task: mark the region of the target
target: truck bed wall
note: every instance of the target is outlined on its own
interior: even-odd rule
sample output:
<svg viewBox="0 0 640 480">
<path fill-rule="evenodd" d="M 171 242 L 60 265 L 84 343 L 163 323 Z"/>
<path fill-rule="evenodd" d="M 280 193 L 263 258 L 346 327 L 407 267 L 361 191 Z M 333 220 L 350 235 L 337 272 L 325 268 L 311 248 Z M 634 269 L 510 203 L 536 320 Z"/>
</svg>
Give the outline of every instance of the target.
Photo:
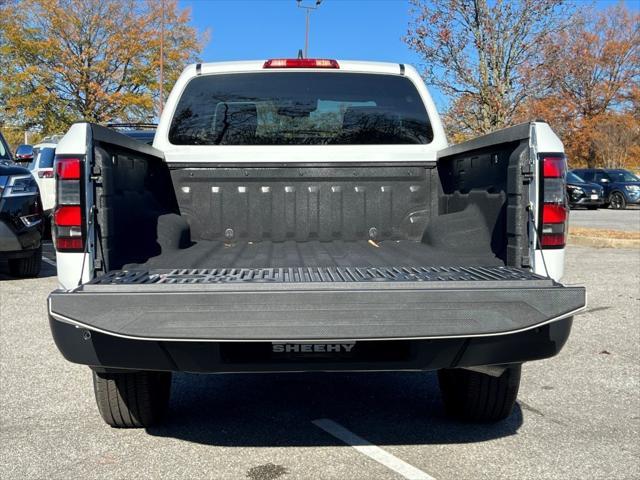
<svg viewBox="0 0 640 480">
<path fill-rule="evenodd" d="M 213 240 L 267 241 L 280 242 L 290 240 L 301 242 L 316 240 L 325 242 L 337 240 L 350 241 L 363 240 L 410 239 L 419 240 L 434 208 L 437 208 L 437 184 L 433 178 L 436 174 L 434 168 L 416 167 L 370 167 L 300 168 L 293 167 L 221 168 L 175 169 L 171 173 L 181 214 L 189 222 L 192 239 Z"/>
</svg>

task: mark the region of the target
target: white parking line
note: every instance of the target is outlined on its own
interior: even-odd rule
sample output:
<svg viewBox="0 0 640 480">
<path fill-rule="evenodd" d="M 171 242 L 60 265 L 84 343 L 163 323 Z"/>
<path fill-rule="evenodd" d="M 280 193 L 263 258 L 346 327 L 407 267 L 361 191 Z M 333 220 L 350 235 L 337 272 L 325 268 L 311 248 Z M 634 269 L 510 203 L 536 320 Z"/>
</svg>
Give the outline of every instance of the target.
<svg viewBox="0 0 640 480">
<path fill-rule="evenodd" d="M 403 477 L 410 480 L 436 480 L 421 470 L 405 462 L 379 447 L 358 436 L 341 425 L 330 419 L 316 419 L 311 422 L 318 427 L 356 449 L 356 450 L 399 474 Z"/>
<path fill-rule="evenodd" d="M 55 267 L 57 266 L 56 262 L 48 258 L 43 256 L 41 260 L 48 264 Z"/>
</svg>

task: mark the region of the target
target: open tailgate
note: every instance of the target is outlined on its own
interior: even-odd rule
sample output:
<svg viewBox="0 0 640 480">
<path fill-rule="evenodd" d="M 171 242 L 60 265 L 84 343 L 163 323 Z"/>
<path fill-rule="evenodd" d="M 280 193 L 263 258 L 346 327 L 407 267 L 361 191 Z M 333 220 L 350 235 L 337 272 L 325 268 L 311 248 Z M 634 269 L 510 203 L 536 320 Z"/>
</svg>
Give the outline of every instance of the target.
<svg viewBox="0 0 640 480">
<path fill-rule="evenodd" d="M 49 312 L 55 319 L 91 330 L 126 338 L 157 340 L 205 341 L 244 341 L 421 339 L 502 335 L 530 329 L 573 315 L 586 305 L 585 287 L 567 287 L 524 270 L 510 267 L 398 267 L 370 268 L 306 267 L 276 269 L 160 270 L 135 270 L 111 272 L 72 291 L 55 290 L 49 297 Z"/>
</svg>

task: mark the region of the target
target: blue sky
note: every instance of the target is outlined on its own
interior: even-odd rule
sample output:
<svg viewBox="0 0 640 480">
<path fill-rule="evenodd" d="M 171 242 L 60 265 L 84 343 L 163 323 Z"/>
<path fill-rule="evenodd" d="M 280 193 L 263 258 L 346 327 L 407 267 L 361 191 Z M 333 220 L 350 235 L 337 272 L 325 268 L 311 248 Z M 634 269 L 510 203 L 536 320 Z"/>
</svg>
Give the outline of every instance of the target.
<svg viewBox="0 0 640 480">
<path fill-rule="evenodd" d="M 208 27 L 211 31 L 211 38 L 203 53 L 203 60 L 210 61 L 246 59 L 259 59 L 275 57 L 295 57 L 298 49 L 304 47 L 305 23 L 305 12 L 296 7 L 296 0 L 187 0 L 179 2 L 181 6 L 189 6 L 192 10 L 192 22 L 200 31 Z M 311 13 L 311 19 L 309 57 L 318 57 L 406 62 L 416 61 L 416 57 L 403 45 L 401 38 L 407 28 L 409 4 L 404 0 L 324 0 L 319 9 Z M 315 0 L 305 0 L 306 5 L 314 5 Z"/>
<path fill-rule="evenodd" d="M 210 29 L 210 38 L 202 54 L 203 61 L 217 61 L 295 57 L 299 48 L 304 48 L 305 22 L 305 12 L 296 6 L 296 0 L 180 0 L 180 7 L 190 7 L 192 12 L 192 23 L 199 31 Z M 309 57 L 387 61 L 419 65 L 420 58 L 411 51 L 401 39 L 408 27 L 410 5 L 408 0 L 324 0 L 319 9 L 311 13 Z M 600 0 L 595 3 L 600 8 L 615 2 L 615 0 Z M 313 5 L 316 0 L 304 0 L 306 4 Z M 584 0 L 585 6 L 592 3 L 588 0 Z M 437 97 L 438 104 L 443 99 Z"/>
</svg>

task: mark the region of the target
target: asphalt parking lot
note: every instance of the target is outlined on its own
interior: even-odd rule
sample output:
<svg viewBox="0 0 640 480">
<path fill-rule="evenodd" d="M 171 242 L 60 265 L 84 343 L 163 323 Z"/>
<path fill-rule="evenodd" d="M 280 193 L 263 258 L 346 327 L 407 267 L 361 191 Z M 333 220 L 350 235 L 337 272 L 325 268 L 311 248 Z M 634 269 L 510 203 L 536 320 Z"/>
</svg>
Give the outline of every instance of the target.
<svg viewBox="0 0 640 480">
<path fill-rule="evenodd" d="M 184 374 L 175 377 L 170 419 L 165 425 L 147 430 L 116 430 L 104 425 L 95 407 L 89 369 L 65 362 L 56 349 L 49 334 L 45 306 L 46 294 L 56 286 L 54 267 L 45 263 L 40 279 L 14 280 L 0 272 L 0 479 L 142 478 L 247 478 L 253 480 L 328 478 L 378 479 L 404 478 L 318 427 L 314 420 L 330 419 L 364 440 L 415 468 L 413 478 L 460 479 L 568 478 L 638 479 L 640 474 L 640 250 L 568 248 L 566 282 L 588 285 L 589 310 L 575 319 L 573 332 L 565 349 L 555 358 L 525 365 L 518 405 L 510 418 L 498 425 L 467 425 L 444 418 L 434 375 L 411 373 L 246 375 L 203 376 Z"/>
<path fill-rule="evenodd" d="M 570 213 L 570 225 L 575 227 L 630 231 L 640 231 L 640 208 L 629 208 L 624 210 L 600 209 L 596 210 L 576 209 L 572 209 Z"/>
</svg>

